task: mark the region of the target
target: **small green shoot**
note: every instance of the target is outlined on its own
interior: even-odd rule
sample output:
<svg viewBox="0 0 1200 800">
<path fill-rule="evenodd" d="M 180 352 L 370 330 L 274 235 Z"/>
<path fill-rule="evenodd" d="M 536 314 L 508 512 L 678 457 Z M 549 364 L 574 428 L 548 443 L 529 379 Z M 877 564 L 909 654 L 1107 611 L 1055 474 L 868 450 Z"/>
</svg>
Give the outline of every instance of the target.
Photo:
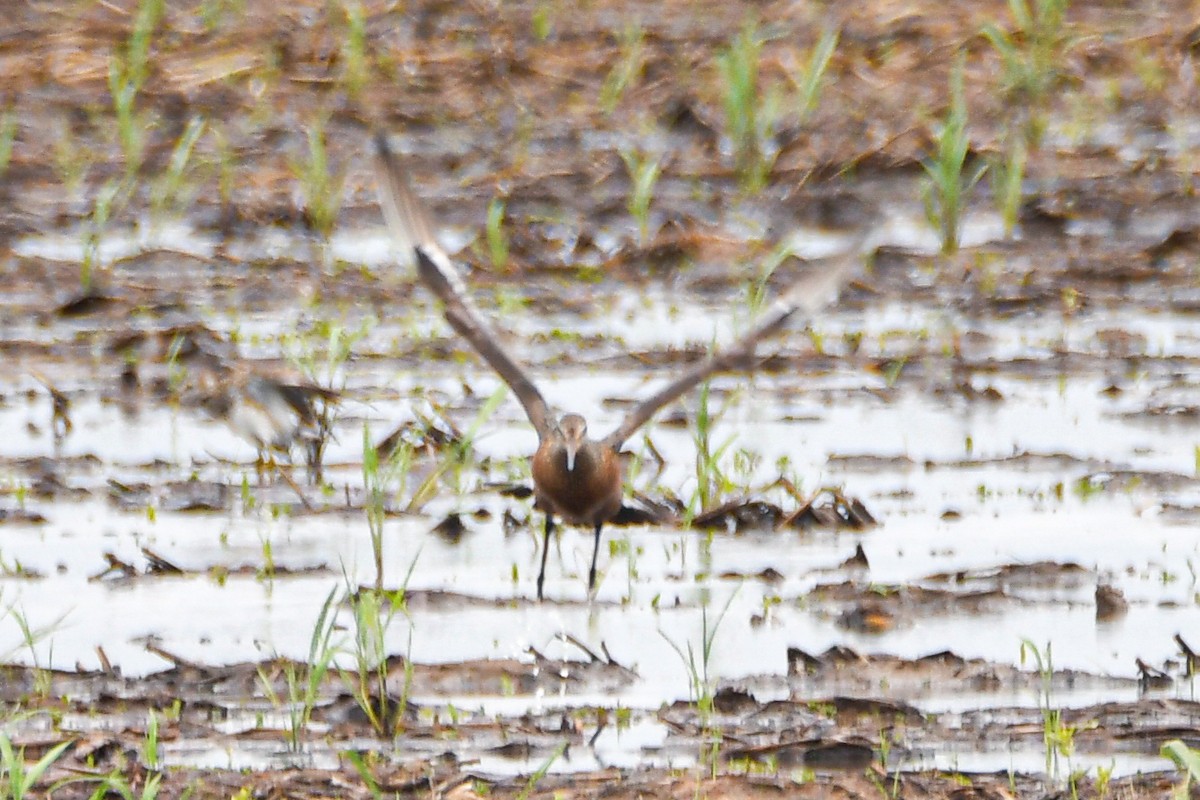
<svg viewBox="0 0 1200 800">
<path fill-rule="evenodd" d="M 76 138 L 70 126 L 64 123 L 54 132 L 54 163 L 57 174 L 68 194 L 75 195 L 82 191 L 83 185 L 92 165 L 93 156 L 88 148 Z"/>
<path fill-rule="evenodd" d="M 334 612 L 338 589 L 336 585 L 328 594 L 320 609 L 310 637 L 307 661 L 298 667 L 294 662 L 289 661 L 284 664 L 284 678 L 288 692 L 287 705 L 289 724 L 287 733 L 288 745 L 292 752 L 300 752 L 304 735 L 319 697 L 320 689 L 339 649 L 339 645 L 333 641 L 336 619 Z M 267 695 L 276 706 L 280 705 L 264 668 L 259 666 L 259 680 Z"/>
<path fill-rule="evenodd" d="M 1176 787 L 1175 796 L 1182 798 L 1191 797 L 1191 785 L 1200 785 L 1200 750 L 1188 747 L 1182 740 L 1175 739 L 1165 742 L 1160 749 L 1160 755 L 1171 760 L 1183 775 L 1181 783 Z"/>
<path fill-rule="evenodd" d="M 4 797 L 8 800 L 23 800 L 27 796 L 31 796 L 32 791 L 48 768 L 55 763 L 73 742 L 67 741 L 59 744 L 49 750 L 36 762 L 31 765 L 27 764 L 24 757 L 24 748 L 15 751 L 12 743 L 7 735 L 0 733 L 0 782 L 4 787 Z"/>
<path fill-rule="evenodd" d="M 781 243 L 770 252 L 763 260 L 758 270 L 758 274 L 748 288 L 747 293 L 750 316 L 755 316 L 761 312 L 766 305 L 768 296 L 770 278 L 778 268 L 783 263 L 794 254 L 792 247 L 785 243 Z"/>
<path fill-rule="evenodd" d="M 635 21 L 626 26 L 620 36 L 620 55 L 605 79 L 600 92 L 600 105 L 606 115 L 612 114 L 627 89 L 637 81 L 643 69 L 644 31 L 639 23 Z"/>
<path fill-rule="evenodd" d="M 926 178 L 922 191 L 927 220 L 940 232 L 942 253 L 951 254 L 958 250 L 962 216 L 967 196 L 986 169 L 986 165 L 980 167 L 970 176 L 963 176 L 970 144 L 967 132 L 968 117 L 963 88 L 963 67 L 961 58 L 952 71 L 950 84 L 951 102 L 944 120 L 936 136 L 937 151 L 934 157 L 923 162 Z"/>
<path fill-rule="evenodd" d="M 840 31 L 833 29 L 826 29 L 822 33 L 805 66 L 798 74 L 791 77 L 798 96 L 797 101 L 800 123 L 804 123 L 818 106 L 826 72 L 840 37 Z"/>
<path fill-rule="evenodd" d="M 486 219 L 486 238 L 490 260 L 494 269 L 503 270 L 507 267 L 509 256 L 509 246 L 507 234 L 504 228 L 506 205 L 502 199 L 495 197 L 489 202 Z"/>
<path fill-rule="evenodd" d="M 233 203 L 233 197 L 238 175 L 238 164 L 236 154 L 227 134 L 216 123 L 208 125 L 213 141 L 215 166 L 217 178 L 218 197 L 223 208 L 229 208 Z"/>
<path fill-rule="evenodd" d="M 360 322 L 357 328 L 350 329 L 338 322 L 319 318 L 301 332 L 283 335 L 281 343 L 287 358 L 315 385 L 340 391 L 345 385 L 345 365 L 352 355 L 355 345 L 369 335 L 378 321 L 373 317 L 367 317 Z M 316 421 L 316 436 L 307 442 L 306 460 L 311 480 L 320 482 L 325 448 L 330 440 L 336 419 L 337 404 L 322 397 L 314 397 L 313 408 Z"/>
<path fill-rule="evenodd" d="M 160 216 L 172 208 L 182 209 L 193 199 L 184 190 L 187 185 L 185 181 L 188 166 L 196 145 L 206 126 L 204 117 L 194 116 L 189 121 L 173 150 L 165 172 L 156 180 L 151 192 L 151 207 L 153 215 Z"/>
<path fill-rule="evenodd" d="M 115 179 L 110 179 L 98 190 L 88 224 L 86 238 L 84 244 L 84 254 L 80 264 L 80 286 L 83 292 L 91 291 L 94 270 L 101 265 L 100 244 L 106 227 L 122 192 L 122 183 Z"/>
<path fill-rule="evenodd" d="M 778 102 L 776 94 L 770 93 L 764 98 L 759 89 L 759 71 L 762 42 L 756 23 L 752 20 L 746 23 L 727 48 L 723 49 L 716 58 L 717 68 L 723 83 L 723 101 L 725 112 L 727 133 L 734 153 L 734 167 L 744 191 L 755 193 L 762 189 L 773 165 L 774 155 L 768 153 L 768 144 L 773 134 Z"/>
<path fill-rule="evenodd" d="M 39 627 L 32 626 L 27 616 L 21 609 L 12 606 L 6 610 L 17 625 L 21 635 L 21 644 L 28 651 L 34 671 L 34 693 L 41 698 L 47 698 L 51 694 L 53 674 L 50 668 L 44 667 L 38 653 L 37 645 L 43 641 L 49 640 L 52 633 L 58 629 L 65 617 L 61 616 L 49 624 Z M 53 644 L 50 640 L 50 662 L 53 656 Z"/>
<path fill-rule="evenodd" d="M 471 464 L 474 458 L 474 445 L 483 429 L 507 396 L 509 391 L 507 385 L 501 381 L 480 407 L 478 411 L 451 452 L 450 457 L 451 474 L 454 480 L 455 491 L 461 492 L 462 469 Z M 422 493 L 418 491 L 414 493 L 414 504 Z"/>
<path fill-rule="evenodd" d="M 388 655 L 386 645 L 387 633 L 399 613 L 407 619 L 407 611 L 404 604 L 404 588 L 388 593 L 370 590 L 351 591 L 349 598 L 354 620 L 354 635 L 352 640 L 353 672 L 342 671 L 343 677 L 350 685 L 353 696 L 373 729 L 380 735 L 394 736 L 401 730 L 411 688 L 413 673 L 411 658 L 404 658 L 404 679 L 399 697 L 394 697 L 388 686 Z M 412 628 L 410 620 L 409 627 L 407 652 L 412 650 Z M 406 586 L 416 563 L 415 557 L 404 580 Z"/>
<path fill-rule="evenodd" d="M 157 771 L 161 768 L 161 750 L 159 742 L 159 725 L 157 713 L 152 708 L 148 714 L 147 726 L 142 745 L 143 762 L 148 770 Z"/>
<path fill-rule="evenodd" d="M 372 772 L 363 753 L 355 750 L 343 751 L 342 755 L 348 759 L 367 787 L 372 797 L 376 800 L 381 800 L 385 797 L 382 788 Z"/>
<path fill-rule="evenodd" d="M 17 116 L 11 104 L 0 111 L 0 177 L 6 173 L 11 160 L 17 129 Z"/>
<path fill-rule="evenodd" d="M 626 166 L 631 182 L 631 190 L 626 206 L 638 225 L 640 244 L 646 244 L 649 238 L 649 210 L 653 197 L 654 189 L 660 174 L 660 163 L 656 157 L 623 148 L 619 153 Z"/>
<path fill-rule="evenodd" d="M 275 575 L 275 564 L 273 556 L 273 545 L 269 533 L 260 533 L 260 548 L 262 553 L 263 561 L 262 565 L 257 569 L 256 573 L 257 579 L 269 582 L 273 580 Z"/>
<path fill-rule="evenodd" d="M 993 201 L 1003 220 L 1006 236 L 1011 237 L 1015 231 L 1023 199 L 1023 184 L 1028 153 L 1024 137 L 1017 136 L 1011 138 L 1008 151 L 1005 156 L 989 159 L 990 185 Z"/>
<path fill-rule="evenodd" d="M 115 56 L 110 63 L 109 85 L 117 121 L 118 138 L 124 156 L 127 176 L 135 175 L 141 165 L 145 133 L 141 116 L 137 114 L 136 105 L 137 88 L 122 70 L 121 62 Z"/>
<path fill-rule="evenodd" d="M 163 16 L 165 8 L 165 0 L 140 0 L 134 18 L 133 29 L 125 45 L 114 53 L 109 62 L 108 84 L 117 121 L 118 140 L 124 156 L 127 179 L 135 175 L 141 166 L 147 123 L 144 115 L 137 111 L 137 97 L 149 73 L 150 46 L 154 32 Z"/>
<path fill-rule="evenodd" d="M 999 55 L 1002 63 L 1001 81 L 1005 92 L 1017 102 L 1015 106 L 1028 109 L 1028 138 L 1033 145 L 1039 142 L 1045 126 L 1043 107 L 1052 90 L 1059 81 L 1062 62 L 1073 41 L 1064 18 L 1069 0 L 1031 0 L 1008 0 L 1008 8 L 1013 21 L 1013 28 L 1011 32 L 990 23 L 984 26 L 981 33 Z"/>
<path fill-rule="evenodd" d="M 693 433 L 693 441 L 696 452 L 696 490 L 688 505 L 688 519 L 703 510 L 709 508 L 722 496 L 733 489 L 734 484 L 722 469 L 721 462 L 735 440 L 733 435 L 717 446 L 713 441 L 713 426 L 722 413 L 713 413 L 710 408 L 711 383 L 705 380 L 700 389 Z"/>
<path fill-rule="evenodd" d="M 531 23 L 533 34 L 538 41 L 544 41 L 548 39 L 552 32 L 553 28 L 552 12 L 553 8 L 552 4 L 546 0 L 537 3 L 532 12 Z"/>
<path fill-rule="evenodd" d="M 305 214 L 309 226 L 327 242 L 332 235 L 342 205 L 344 177 L 331 171 L 326 144 L 325 128 L 326 118 L 318 113 L 307 127 L 307 150 L 305 158 L 292 162 L 292 172 L 300 184 L 305 204 Z"/>
<path fill-rule="evenodd" d="M 563 741 L 556 748 L 530 777 L 523 788 L 516 796 L 516 800 L 527 800 L 536 789 L 538 784 L 546 775 L 554 763 L 562 756 L 565 751 L 567 746 L 567 742 Z"/>
<path fill-rule="evenodd" d="M 125 800 L 155 800 L 160 790 L 163 777 L 163 772 L 155 772 L 144 779 L 140 793 L 136 792 L 130 780 L 118 768 L 99 779 L 99 785 L 91 796 L 91 800 L 105 800 L 113 795 Z M 186 797 L 190 793 L 185 791 L 182 797 Z M 64 785 L 60 783 L 55 787 Z"/>
<path fill-rule="evenodd" d="M 1047 643 L 1041 651 L 1030 639 L 1022 639 L 1020 658 L 1022 666 L 1028 653 L 1032 656 L 1041 681 L 1041 686 L 1038 697 L 1038 706 L 1043 718 L 1043 733 L 1046 770 L 1047 774 L 1056 775 L 1060 774 L 1060 758 L 1067 759 L 1068 771 L 1075 744 L 1074 738 L 1080 726 L 1066 724 L 1061 709 L 1054 707 L 1052 694 L 1054 673 L 1051 644 Z"/>
<path fill-rule="evenodd" d="M 343 67 L 342 80 L 348 96 L 353 100 L 359 98 L 369 79 L 366 42 L 366 15 L 362 4 L 356 0 L 342 0 L 342 6 L 346 19 L 345 36 L 341 51 Z"/>
<path fill-rule="evenodd" d="M 710 672 L 715 640 L 721 625 L 737 593 L 733 591 L 730 595 L 724 607 L 710 628 L 707 604 L 701 607 L 701 638 L 698 662 L 696 650 L 689 640 L 681 647 L 660 630 L 660 634 L 675 651 L 682 661 L 689 680 L 689 696 L 696 707 L 702 726 L 706 729 L 708 741 L 711 749 L 707 754 L 715 768 L 717 751 L 720 743 L 719 733 L 708 729 L 715 711 L 716 677 Z"/>
<path fill-rule="evenodd" d="M 385 464 L 381 464 L 378 451 L 372 441 L 369 424 L 363 426 L 363 456 L 362 467 L 365 495 L 364 501 L 375 566 L 375 587 L 377 592 L 382 592 L 384 581 L 383 528 L 386 517 L 389 488 L 392 479 L 398 477 L 403 481 L 414 453 L 411 444 L 403 441 Z"/>
</svg>

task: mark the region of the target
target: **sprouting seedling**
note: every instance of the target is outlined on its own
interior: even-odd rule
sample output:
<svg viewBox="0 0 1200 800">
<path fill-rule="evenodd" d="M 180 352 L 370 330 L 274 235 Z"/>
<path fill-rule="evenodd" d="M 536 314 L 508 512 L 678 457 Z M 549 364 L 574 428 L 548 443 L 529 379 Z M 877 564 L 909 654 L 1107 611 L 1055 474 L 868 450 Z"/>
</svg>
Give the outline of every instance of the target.
<svg viewBox="0 0 1200 800">
<path fill-rule="evenodd" d="M 366 53 L 366 15 L 361 3 L 356 0 L 342 0 L 342 5 L 346 18 L 345 38 L 342 47 L 342 58 L 344 66 L 342 80 L 350 99 L 359 97 L 368 80 L 368 73 Z"/>
<path fill-rule="evenodd" d="M 125 161 L 126 175 L 134 175 L 140 167 L 144 142 L 144 132 L 141 118 L 136 111 L 137 84 L 126 74 L 124 65 L 118 57 L 114 56 L 110 62 L 109 77 L 109 87 L 116 117 L 118 138 Z"/>
<path fill-rule="evenodd" d="M 124 157 L 127 178 L 133 175 L 140 169 L 145 135 L 145 119 L 137 111 L 137 97 L 148 75 L 149 53 L 153 34 L 164 13 L 165 0 L 140 0 L 134 19 L 134 25 L 127 42 L 112 55 L 109 64 L 108 83 L 118 127 L 118 138 Z"/>
<path fill-rule="evenodd" d="M 552 4 L 544 0 L 537 3 L 533 10 L 531 20 L 532 31 L 535 37 L 539 41 L 544 41 L 548 39 L 553 29 L 553 8 Z"/>
<path fill-rule="evenodd" d="M 229 138 L 218 124 L 214 123 L 207 126 L 211 133 L 215 152 L 214 157 L 217 175 L 218 197 L 223 207 L 228 207 L 232 204 L 237 172 L 237 160 Z"/>
<path fill-rule="evenodd" d="M 498 270 L 503 270 L 507 265 L 509 257 L 509 245 L 504 223 L 506 208 L 505 202 L 500 197 L 495 197 L 489 202 L 486 218 L 486 238 L 490 260 L 493 267 Z"/>
<path fill-rule="evenodd" d="M 365 424 L 363 428 L 363 454 L 362 467 L 365 496 L 364 502 L 375 567 L 375 589 L 382 592 L 384 580 L 383 527 L 386 517 L 387 499 L 390 485 L 395 478 L 401 482 L 401 492 L 414 454 L 413 445 L 403 441 L 386 460 L 381 462 L 379 453 L 371 439 L 370 426 Z"/>
<path fill-rule="evenodd" d="M 1015 136 L 1010 139 L 1007 153 L 1002 157 L 996 157 L 989 160 L 990 183 L 993 201 L 1003 220 L 1006 236 L 1012 236 L 1017 224 L 1023 198 L 1023 184 L 1028 153 L 1025 138 L 1021 136 Z"/>
<path fill-rule="evenodd" d="M 1008 0 L 1008 6 L 1014 29 L 1011 33 L 992 23 L 985 25 L 981 32 L 999 55 L 1002 63 L 1001 80 L 1004 92 L 1010 96 L 1019 96 L 1026 102 L 1015 104 L 1028 110 L 1027 134 L 1031 143 L 1036 144 L 1040 140 L 1045 124 L 1041 109 L 1061 75 L 1061 63 L 1073 42 L 1064 19 L 1069 0 L 1032 0 Z"/>
<path fill-rule="evenodd" d="M 735 440 L 733 435 L 718 445 L 713 442 L 713 427 L 723 412 L 713 412 L 710 407 L 711 382 L 705 381 L 700 388 L 694 425 L 693 438 L 696 454 L 696 491 L 688 505 L 688 519 L 707 508 L 734 485 L 720 466 L 723 458 Z"/>
<path fill-rule="evenodd" d="M 136 90 L 140 89 L 148 74 L 149 50 L 153 34 L 164 14 L 166 0 L 140 0 L 134 20 L 134 26 L 123 53 L 124 59 L 125 74 Z"/>
<path fill-rule="evenodd" d="M 1053 686 L 1054 670 L 1051 643 L 1047 642 L 1044 649 L 1039 649 L 1029 638 L 1021 641 L 1020 660 L 1023 666 L 1027 652 L 1031 656 L 1040 679 L 1040 687 L 1038 697 L 1038 706 L 1043 718 L 1043 731 L 1046 771 L 1056 775 L 1060 756 L 1070 759 L 1073 752 L 1076 727 L 1067 725 L 1064 721 L 1061 709 L 1054 706 L 1053 699 Z"/>
<path fill-rule="evenodd" d="M 152 192 L 151 206 L 154 214 L 161 215 L 172 203 L 186 204 L 189 199 L 183 191 L 186 174 L 195 146 L 205 129 L 204 117 L 194 116 L 189 121 L 187 126 L 174 147 L 165 172 L 156 182 Z"/>
<path fill-rule="evenodd" d="M 88 224 L 83 256 L 80 266 L 80 279 L 81 289 L 86 292 L 91 289 L 94 269 L 100 264 L 100 246 L 104 231 L 113 212 L 123 194 L 124 184 L 116 179 L 110 179 L 98 190 Z"/>
<path fill-rule="evenodd" d="M 297 753 L 300 749 L 304 735 L 319 697 L 320 689 L 340 647 L 340 643 L 333 641 L 333 633 L 336 627 L 335 602 L 338 590 L 336 584 L 326 598 L 320 609 L 310 637 L 307 659 L 303 664 L 298 664 L 288 660 L 283 663 L 283 676 L 287 692 L 287 711 L 289 719 L 287 738 L 289 749 Z M 284 706 L 272 685 L 272 680 L 263 665 L 258 666 L 259 683 L 267 699 L 277 708 Z"/>
<path fill-rule="evenodd" d="M 1011 33 L 990 22 L 982 28 L 982 34 L 996 50 L 1001 57 L 1004 69 L 1002 76 L 1007 91 L 1025 93 L 1031 100 L 1041 100 L 1052 86 L 1058 75 L 1057 61 L 1062 57 L 1066 40 L 1065 13 L 1069 0 L 1034 0 L 1031 6 L 1028 0 L 1007 0 L 1014 28 Z"/>
<path fill-rule="evenodd" d="M 376 318 L 368 316 L 361 320 L 357 328 L 348 328 L 340 321 L 328 319 L 317 319 L 305 331 L 281 336 L 284 350 L 289 360 L 312 382 L 340 391 L 344 384 L 344 368 L 356 345 L 371 333 L 377 322 Z"/>
<path fill-rule="evenodd" d="M 326 240 L 331 237 L 340 209 L 343 197 L 344 176 L 333 174 L 330 168 L 326 146 L 325 117 L 317 114 L 307 127 L 307 150 L 305 158 L 292 162 L 292 172 L 300 183 L 304 199 L 306 217 L 311 228 Z"/>
<path fill-rule="evenodd" d="M 724 84 L 724 102 L 727 130 L 734 151 L 735 167 L 746 187 L 755 190 L 761 187 L 766 174 L 762 164 L 762 149 L 760 139 L 760 108 L 762 104 L 758 90 L 759 66 L 762 44 L 755 22 L 748 21 L 730 44 L 716 57 L 717 65 Z"/>
<path fill-rule="evenodd" d="M 385 796 L 383 789 L 373 773 L 362 751 L 348 750 L 341 753 L 352 765 L 363 781 L 374 800 L 384 800 Z M 369 753 L 372 761 L 376 760 L 376 753 Z"/>
<path fill-rule="evenodd" d="M 604 114 L 612 114 L 625 92 L 639 77 L 643 68 L 644 29 L 635 21 L 626 26 L 620 36 L 620 53 L 616 62 L 606 77 L 601 89 L 600 104 Z"/>
<path fill-rule="evenodd" d="M 729 597 L 715 621 L 710 625 L 707 602 L 701 609 L 701 636 L 698 653 L 690 640 L 683 647 L 668 637 L 664 631 L 658 631 L 681 659 L 689 681 L 689 695 L 695 705 L 703 727 L 712 737 L 714 749 L 720 741 L 709 728 L 715 710 L 716 678 L 712 673 L 712 662 L 716 637 L 723 621 L 737 594 L 736 589 Z"/>
<path fill-rule="evenodd" d="M 566 750 L 568 742 L 563 740 L 538 768 L 535 772 L 530 775 L 525 785 L 517 795 L 515 800 L 527 800 L 536 789 L 538 785 L 548 772 L 551 767 L 563 754 Z"/>
<path fill-rule="evenodd" d="M 476 443 L 483 428 L 495 413 L 507 396 L 509 392 L 508 386 L 501 382 L 484 402 L 459 441 L 455 443 L 451 456 L 456 467 L 460 468 L 466 465 L 472 460 Z M 416 492 L 414 496 L 414 501 L 420 493 Z"/>
<path fill-rule="evenodd" d="M 756 316 L 763 310 L 768 295 L 769 281 L 774 272 L 789 258 L 795 253 L 788 243 L 782 243 L 776 247 L 763 259 L 757 275 L 747 290 L 747 295 L 750 317 Z"/>
<path fill-rule="evenodd" d="M 11 104 L 0 111 L 0 177 L 6 173 L 11 160 L 17 129 L 17 116 Z"/>
<path fill-rule="evenodd" d="M 1182 784 L 1178 787 L 1179 797 L 1188 797 L 1191 785 L 1195 784 L 1200 785 L 1200 751 L 1190 747 L 1180 739 L 1175 739 L 1164 743 L 1160 749 L 1160 754 L 1172 761 L 1183 775 Z"/>
<path fill-rule="evenodd" d="M 68 193 L 73 195 L 80 192 L 92 164 L 92 155 L 88 148 L 76 139 L 69 124 L 63 124 L 54 132 L 54 165 L 58 176 Z"/>
<path fill-rule="evenodd" d="M 927 220 L 940 231 L 943 254 L 957 252 L 963 211 L 967 195 L 987 169 L 983 164 L 970 176 L 963 176 L 970 143 L 967 131 L 968 116 L 963 87 L 963 63 L 960 58 L 953 69 L 950 82 L 951 102 L 936 138 L 937 151 L 933 158 L 922 162 L 927 178 L 922 190 Z"/>
<path fill-rule="evenodd" d="M 353 670 L 342 670 L 342 677 L 348 684 L 357 703 L 376 733 L 392 736 L 400 730 L 411 689 L 413 675 L 411 658 L 405 658 L 404 679 L 399 697 L 394 698 L 388 685 L 389 676 L 387 642 L 389 629 L 399 615 L 409 620 L 405 602 L 406 588 L 415 568 L 419 553 L 410 564 L 402 586 L 395 592 L 347 589 L 347 596 L 354 619 L 353 636 L 350 641 Z M 412 653 L 412 625 L 410 619 L 409 624 L 407 652 Z"/>
<path fill-rule="evenodd" d="M 71 741 L 62 742 L 49 750 L 37 761 L 30 765 L 25 762 L 24 748 L 14 749 L 11 741 L 6 734 L 0 733 L 0 781 L 5 787 L 5 797 L 14 800 L 22 800 L 30 794 L 48 768 L 54 764 L 72 743 Z"/>
<path fill-rule="evenodd" d="M 65 618 L 65 614 L 48 624 L 40 627 L 33 627 L 24 611 L 13 606 L 4 610 L 4 616 L 11 616 L 21 634 L 22 646 L 28 650 L 35 676 L 34 685 L 36 695 L 43 698 L 48 697 L 51 691 L 52 672 L 44 665 L 38 653 L 38 643 L 49 640 L 50 654 L 49 662 L 53 662 L 53 644 L 51 636 L 58 629 Z"/>
<path fill-rule="evenodd" d="M 148 713 L 147 725 L 142 744 L 142 752 L 144 763 L 149 770 L 156 771 L 161 768 L 161 750 L 159 742 L 159 722 L 157 713 L 152 708 Z"/>
<path fill-rule="evenodd" d="M 822 33 L 810 56 L 808 62 L 798 75 L 792 76 L 792 80 L 797 91 L 800 122 L 805 122 L 818 105 L 826 71 L 837 46 L 840 36 L 840 31 L 833 29 L 826 29 Z"/>
<path fill-rule="evenodd" d="M 638 224 L 640 242 L 645 244 L 649 236 L 649 208 L 653 198 L 654 189 L 660 173 L 660 164 L 658 158 L 627 149 L 622 149 L 620 154 L 626 166 L 631 182 L 631 189 L 627 204 L 627 208 Z"/>
</svg>

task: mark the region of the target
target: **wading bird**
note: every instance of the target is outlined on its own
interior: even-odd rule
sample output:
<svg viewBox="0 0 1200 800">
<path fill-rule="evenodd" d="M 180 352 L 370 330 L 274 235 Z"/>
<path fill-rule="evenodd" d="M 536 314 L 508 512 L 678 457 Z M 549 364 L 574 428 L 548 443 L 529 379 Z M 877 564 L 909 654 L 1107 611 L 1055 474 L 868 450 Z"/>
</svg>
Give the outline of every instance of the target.
<svg viewBox="0 0 1200 800">
<path fill-rule="evenodd" d="M 213 418 L 223 422 L 236 434 L 254 446 L 258 452 L 256 466 L 260 472 L 273 467 L 276 453 L 290 459 L 293 444 L 302 443 L 311 481 L 319 481 L 324 448 L 330 436 L 330 407 L 338 403 L 340 396 L 337 392 L 302 381 L 260 374 L 237 362 L 228 362 L 201 350 L 182 364 L 186 371 L 180 395 L 185 404 L 201 408 Z"/>
<path fill-rule="evenodd" d="M 595 536 L 588 583 L 590 593 L 595 587 L 596 565 L 602 527 L 621 510 L 623 495 L 623 470 L 618 453 L 624 442 L 664 407 L 715 373 L 750 368 L 757 342 L 780 331 L 793 316 L 812 314 L 833 296 L 859 260 L 862 239 L 832 267 L 796 284 L 772 304 L 760 323 L 731 346 L 693 364 L 651 396 L 631 408 L 615 430 L 602 439 L 589 438 L 585 419 L 574 412 L 555 418 L 539 390 L 503 347 L 472 302 L 453 262 L 435 238 L 432 220 L 413 190 L 399 158 L 391 150 L 385 134 L 375 134 L 380 199 L 388 226 L 400 247 L 412 251 L 420 278 L 444 304 L 444 317 L 515 393 L 540 440 L 531 465 L 536 507 L 546 514 L 537 595 L 542 599 L 548 549 L 556 517 L 569 524 L 591 526 Z"/>
</svg>

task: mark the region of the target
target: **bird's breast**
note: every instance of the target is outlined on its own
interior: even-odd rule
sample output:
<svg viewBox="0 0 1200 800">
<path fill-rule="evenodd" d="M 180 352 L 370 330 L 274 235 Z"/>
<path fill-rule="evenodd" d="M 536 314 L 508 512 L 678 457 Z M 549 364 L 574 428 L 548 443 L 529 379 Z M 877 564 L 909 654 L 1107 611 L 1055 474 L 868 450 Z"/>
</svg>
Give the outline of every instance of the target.
<svg viewBox="0 0 1200 800">
<path fill-rule="evenodd" d="M 619 460 L 615 454 L 592 441 L 579 450 L 572 470 L 567 470 L 565 449 L 560 446 L 541 447 L 531 463 L 537 507 L 561 517 L 566 523 L 591 525 L 606 521 L 620 511 L 622 496 L 622 473 Z"/>
</svg>

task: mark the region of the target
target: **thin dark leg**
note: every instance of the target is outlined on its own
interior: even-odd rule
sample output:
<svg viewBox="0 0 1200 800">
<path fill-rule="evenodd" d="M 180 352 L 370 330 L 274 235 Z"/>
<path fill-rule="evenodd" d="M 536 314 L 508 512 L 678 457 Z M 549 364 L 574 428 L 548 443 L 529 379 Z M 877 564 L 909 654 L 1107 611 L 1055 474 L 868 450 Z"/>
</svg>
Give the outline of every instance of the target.
<svg viewBox="0 0 1200 800">
<path fill-rule="evenodd" d="M 545 518 L 545 523 L 543 545 L 540 570 L 537 580 L 537 596 L 540 602 L 543 598 L 543 588 L 549 545 L 551 535 L 554 529 L 554 522 L 553 517 L 550 513 L 546 513 Z"/>
<path fill-rule="evenodd" d="M 589 575 L 589 594 L 593 591 L 595 584 L 597 558 L 601 537 L 602 522 L 597 522 L 594 528 L 594 546 Z"/>
</svg>

